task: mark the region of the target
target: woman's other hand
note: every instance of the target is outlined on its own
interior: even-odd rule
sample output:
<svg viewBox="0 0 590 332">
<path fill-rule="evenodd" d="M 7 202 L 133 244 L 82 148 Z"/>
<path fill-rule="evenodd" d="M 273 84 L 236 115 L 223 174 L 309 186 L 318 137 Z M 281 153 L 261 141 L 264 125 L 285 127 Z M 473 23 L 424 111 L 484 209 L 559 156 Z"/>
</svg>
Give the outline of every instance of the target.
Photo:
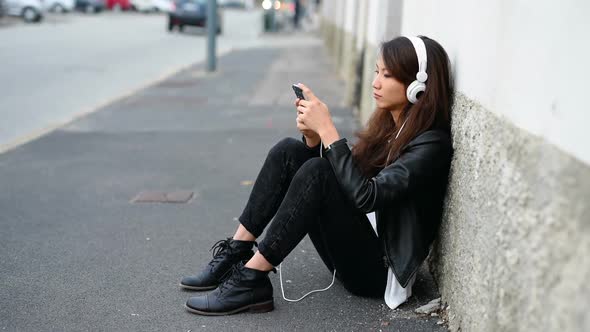
<svg viewBox="0 0 590 332">
<path fill-rule="evenodd" d="M 297 119 L 297 126 L 306 130 L 310 130 L 319 135 L 322 142 L 327 146 L 340 138 L 333 123 L 328 107 L 318 98 L 314 94 L 308 87 L 300 83 L 299 86 L 307 97 L 309 100 L 300 100 L 296 101 L 298 114 Z"/>
</svg>

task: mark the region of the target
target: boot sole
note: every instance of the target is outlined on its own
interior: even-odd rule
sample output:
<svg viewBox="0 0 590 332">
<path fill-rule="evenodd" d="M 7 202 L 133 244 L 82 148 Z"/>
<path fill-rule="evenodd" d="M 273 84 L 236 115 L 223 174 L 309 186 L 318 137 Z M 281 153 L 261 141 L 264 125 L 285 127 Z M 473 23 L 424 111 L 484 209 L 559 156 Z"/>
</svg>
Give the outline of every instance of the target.
<svg viewBox="0 0 590 332">
<path fill-rule="evenodd" d="M 198 291 L 203 291 L 216 289 L 218 286 L 219 285 L 201 287 L 195 286 L 183 285 L 185 284 L 180 283 L 179 286 L 184 289 Z"/>
<path fill-rule="evenodd" d="M 268 312 L 274 310 L 274 299 L 269 301 L 263 302 L 249 305 L 229 311 L 225 312 L 210 312 L 197 310 L 190 307 L 185 304 L 185 307 L 189 312 L 201 315 L 212 316 L 217 316 L 230 315 L 238 313 L 245 311 L 249 311 L 253 313 L 263 313 Z"/>
</svg>

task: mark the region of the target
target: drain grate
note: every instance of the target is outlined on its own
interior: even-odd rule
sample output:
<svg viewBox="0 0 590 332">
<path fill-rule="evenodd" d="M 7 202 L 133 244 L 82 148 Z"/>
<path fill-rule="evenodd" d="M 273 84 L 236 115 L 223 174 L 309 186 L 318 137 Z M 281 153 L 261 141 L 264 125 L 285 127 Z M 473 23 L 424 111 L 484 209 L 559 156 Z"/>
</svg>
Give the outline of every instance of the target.
<svg viewBox="0 0 590 332">
<path fill-rule="evenodd" d="M 194 197 L 194 193 L 191 191 L 178 190 L 180 191 L 173 191 L 169 192 L 163 191 L 142 191 L 131 200 L 131 203 L 187 203 Z"/>
</svg>

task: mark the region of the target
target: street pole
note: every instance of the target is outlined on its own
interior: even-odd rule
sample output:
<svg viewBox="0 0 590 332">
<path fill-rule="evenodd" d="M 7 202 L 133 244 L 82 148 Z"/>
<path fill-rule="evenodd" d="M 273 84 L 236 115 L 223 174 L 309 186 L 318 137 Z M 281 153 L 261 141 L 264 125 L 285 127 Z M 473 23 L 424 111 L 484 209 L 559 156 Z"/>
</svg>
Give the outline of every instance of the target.
<svg viewBox="0 0 590 332">
<path fill-rule="evenodd" d="M 207 22 L 208 43 L 207 52 L 207 71 L 212 72 L 216 70 L 216 42 L 217 24 L 218 26 L 217 17 L 217 0 L 208 0 L 208 5 Z"/>
</svg>

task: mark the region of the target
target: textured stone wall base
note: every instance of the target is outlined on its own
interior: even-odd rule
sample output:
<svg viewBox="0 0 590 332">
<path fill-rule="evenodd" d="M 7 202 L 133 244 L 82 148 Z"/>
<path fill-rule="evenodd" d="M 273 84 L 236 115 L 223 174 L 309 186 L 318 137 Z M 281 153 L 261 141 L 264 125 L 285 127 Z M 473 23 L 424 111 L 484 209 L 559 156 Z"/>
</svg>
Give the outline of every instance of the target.
<svg viewBox="0 0 590 332">
<path fill-rule="evenodd" d="M 500 118 L 459 93 L 453 115 L 453 141 L 455 150 L 444 218 L 432 257 L 431 264 L 444 301 L 451 305 L 449 316 L 451 330 L 474 331 L 590 331 L 590 212 L 590 168 L 557 148 Z"/>
</svg>

